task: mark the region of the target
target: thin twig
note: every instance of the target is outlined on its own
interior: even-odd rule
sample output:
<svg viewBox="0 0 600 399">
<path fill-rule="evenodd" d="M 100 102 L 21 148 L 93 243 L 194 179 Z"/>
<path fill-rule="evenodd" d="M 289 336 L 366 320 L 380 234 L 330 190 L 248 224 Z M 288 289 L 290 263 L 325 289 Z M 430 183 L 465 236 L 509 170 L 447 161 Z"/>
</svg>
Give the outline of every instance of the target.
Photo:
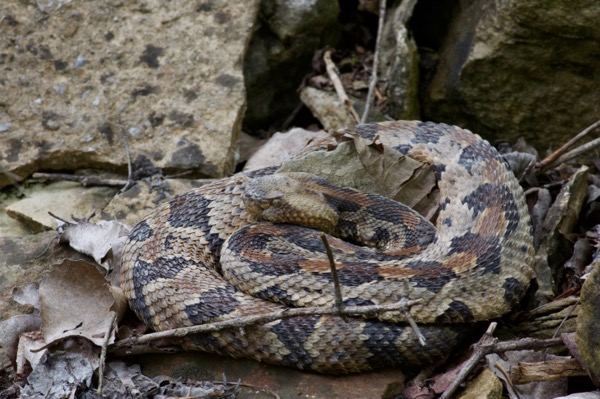
<svg viewBox="0 0 600 399">
<path fill-rule="evenodd" d="M 439 399 L 446 399 L 451 398 L 460 385 L 467 377 L 483 357 L 485 356 L 484 351 L 492 345 L 497 342 L 497 338 L 493 337 L 493 334 L 497 326 L 497 322 L 492 322 L 484 334 L 475 346 L 473 353 L 467 361 L 462 366 L 461 370 L 451 384 L 446 389 Z"/>
<path fill-rule="evenodd" d="M 579 156 L 600 146 L 600 138 L 597 138 L 574 149 L 566 153 L 558 158 L 552 165 L 557 165 L 566 162 Z"/>
<path fill-rule="evenodd" d="M 325 233 L 321 233 L 321 239 L 323 242 L 329 262 L 333 281 L 334 288 L 335 302 L 335 307 L 337 307 L 340 313 L 338 314 L 341 316 L 343 307 L 344 307 L 342 294 L 338 276 L 336 266 L 331 247 L 330 246 Z"/>
<path fill-rule="evenodd" d="M 426 339 L 422 332 L 421 331 L 418 325 L 414 320 L 408 309 L 409 308 L 407 308 L 402 311 L 408 323 L 415 333 L 418 339 L 421 346 L 426 346 Z M 406 299 L 403 299 L 399 302 L 402 302 L 402 300 L 406 301 Z"/>
<path fill-rule="evenodd" d="M 528 349 L 542 349 L 555 346 L 564 345 L 561 338 L 544 339 L 526 338 L 515 340 L 502 342 L 498 342 L 496 338 L 492 336 L 497 324 L 496 322 L 492 322 L 477 344 L 474 345 L 473 352 L 468 360 L 463 364 L 460 372 L 446 390 L 440 397 L 440 399 L 446 399 L 450 398 L 479 362 L 487 355 L 493 353 L 502 353 L 508 351 L 514 351 Z"/>
<path fill-rule="evenodd" d="M 282 319 L 301 316 L 322 315 L 335 315 L 342 314 L 350 316 L 355 316 L 374 317 L 382 313 L 394 311 L 401 311 L 407 308 L 416 305 L 422 301 L 418 299 L 413 301 L 402 301 L 398 303 L 386 305 L 346 306 L 340 311 L 336 306 L 327 307 L 285 308 L 279 311 L 266 314 L 248 316 L 212 323 L 179 328 L 152 333 L 141 336 L 128 338 L 114 343 L 111 347 L 111 351 L 132 345 L 145 344 L 162 339 L 183 337 L 189 334 L 193 334 L 214 332 L 229 329 L 246 327 L 259 324 L 263 324 Z"/>
<path fill-rule="evenodd" d="M 386 5 L 386 0 L 379 0 L 379 17 L 377 35 L 372 68 L 372 71 L 369 84 L 368 92 L 363 113 L 361 118 L 360 123 L 365 123 L 367 119 L 370 109 L 378 78 L 378 64 L 381 41 L 385 17 Z"/>
<path fill-rule="evenodd" d="M 541 170 L 545 169 L 552 165 L 556 164 L 563 154 L 565 154 L 569 148 L 573 146 L 576 142 L 598 127 L 600 127 L 600 119 L 594 123 L 586 128 L 555 151 L 544 159 L 536 164 L 536 169 Z"/>
<path fill-rule="evenodd" d="M 111 333 L 116 326 L 117 313 L 113 311 L 113 316 L 110 324 L 106 333 L 105 339 L 101 348 L 100 362 L 98 372 L 98 385 L 97 392 L 100 397 L 102 396 L 103 380 L 104 376 L 104 372 L 107 350 L 111 335 Z"/>
<path fill-rule="evenodd" d="M 40 179 L 52 181 L 71 181 L 80 183 L 83 186 L 114 186 L 121 187 L 128 182 L 123 180 L 117 179 L 105 179 L 93 176 L 75 175 L 71 174 L 57 173 L 34 173 L 32 176 L 33 179 Z"/>
<path fill-rule="evenodd" d="M 337 69 L 331 58 L 331 50 L 325 50 L 323 57 L 328 75 L 332 83 L 341 102 L 342 102 L 348 113 L 352 118 L 355 124 L 359 123 L 360 119 L 349 98 L 346 93 L 342 83 L 339 77 Z"/>
</svg>

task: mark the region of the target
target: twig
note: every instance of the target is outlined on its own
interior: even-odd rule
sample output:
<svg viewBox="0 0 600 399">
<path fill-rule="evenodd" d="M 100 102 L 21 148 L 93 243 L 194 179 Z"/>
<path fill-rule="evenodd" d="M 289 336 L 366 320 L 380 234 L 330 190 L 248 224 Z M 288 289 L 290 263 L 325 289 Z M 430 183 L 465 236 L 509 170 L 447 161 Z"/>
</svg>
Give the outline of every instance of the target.
<svg viewBox="0 0 600 399">
<path fill-rule="evenodd" d="M 113 316 L 110 324 L 104 341 L 101 349 L 100 362 L 98 370 L 98 385 L 97 392 L 100 397 L 102 397 L 102 393 L 104 373 L 105 364 L 108 345 L 111 335 L 111 333 L 116 326 L 117 313 L 113 311 Z"/>
<path fill-rule="evenodd" d="M 335 302 L 335 306 L 339 311 L 339 315 L 342 316 L 342 311 L 344 306 L 343 299 L 335 262 L 333 255 L 332 250 L 330 246 L 325 233 L 321 233 L 321 239 L 323 242 L 329 262 L 333 281 L 334 288 Z"/>
<path fill-rule="evenodd" d="M 600 138 L 597 138 L 574 149 L 566 153 L 558 158 L 553 164 L 560 164 L 566 162 L 579 156 L 597 147 L 600 147 Z"/>
<path fill-rule="evenodd" d="M 483 357 L 486 355 L 485 350 L 487 349 L 497 341 L 497 338 L 493 337 L 493 333 L 497 326 L 497 322 L 492 322 L 484 334 L 475 346 L 473 353 L 470 357 L 467 362 L 464 363 L 461 370 L 453 381 L 439 398 L 442 399 L 447 399 L 452 397 L 452 396 L 459 386 L 466 378 Z"/>
<path fill-rule="evenodd" d="M 248 316 L 212 323 L 179 328 L 152 333 L 141 336 L 128 338 L 114 343 L 111 347 L 111 351 L 132 345 L 145 344 L 162 339 L 183 337 L 189 334 L 193 334 L 214 332 L 229 329 L 246 327 L 259 324 L 265 324 L 273 321 L 292 317 L 318 315 L 335 315 L 342 314 L 350 316 L 363 316 L 372 317 L 382 313 L 393 311 L 401 311 L 407 308 L 416 305 L 422 301 L 418 299 L 413 301 L 404 301 L 397 303 L 386 305 L 350 306 L 346 306 L 341 310 L 334 306 L 328 307 L 287 308 L 267 314 Z"/>
<path fill-rule="evenodd" d="M 341 102 L 342 102 L 348 113 L 352 118 L 355 124 L 359 123 L 360 118 L 359 117 L 344 89 L 343 85 L 338 75 L 337 69 L 331 58 L 331 50 L 325 50 L 323 57 L 328 75 L 332 83 Z"/>
<path fill-rule="evenodd" d="M 536 164 L 536 169 L 541 170 L 545 169 L 553 165 L 564 161 L 565 160 L 559 161 L 564 157 L 566 160 L 568 154 L 575 152 L 574 150 L 566 154 L 567 150 L 572 146 L 579 140 L 592 131 L 600 126 L 600 119 L 594 123 L 586 128 L 555 151 L 544 159 Z M 592 141 L 592 142 L 580 147 L 581 148 L 586 146 L 594 142 L 596 142 L 600 139 L 597 139 Z M 598 145 L 600 145 L 597 143 L 590 148 L 580 152 L 584 152 Z M 571 156 L 567 159 L 570 159 L 574 156 Z M 575 156 L 579 155 L 579 151 Z"/>
<path fill-rule="evenodd" d="M 497 342 L 497 338 L 492 335 L 498 323 L 492 322 L 477 344 L 474 345 L 473 352 L 467 362 L 464 363 L 461 370 L 454 380 L 440 397 L 440 399 L 446 399 L 450 398 L 478 363 L 487 355 L 493 353 L 502 353 L 508 351 L 512 351 L 528 349 L 541 349 L 555 346 L 564 345 L 561 338 L 544 339 L 526 338 L 516 340 L 501 342 Z"/>
<path fill-rule="evenodd" d="M 424 335 L 422 333 L 418 325 L 414 320 L 408 309 L 410 308 L 408 306 L 402 311 L 408 323 L 415 333 L 418 339 L 421 346 L 425 346 L 426 344 L 426 339 Z M 402 298 L 400 302 L 401 304 L 402 302 L 403 301 L 407 301 L 407 299 L 403 298 Z M 405 284 L 408 284 L 407 280 Z"/>
<path fill-rule="evenodd" d="M 386 7 L 386 0 L 379 0 L 379 17 L 377 35 L 372 68 L 372 71 L 369 84 L 368 92 L 363 113 L 359 123 L 365 123 L 367 119 L 370 109 L 378 78 L 378 65 L 379 55 L 381 44 L 382 33 L 384 24 Z"/>
<path fill-rule="evenodd" d="M 78 175 L 59 173 L 34 173 L 31 178 L 37 179 L 41 179 L 53 181 L 72 181 L 80 183 L 83 186 L 116 186 L 121 187 L 128 182 L 123 180 L 117 179 L 105 179 L 93 176 L 88 176 Z"/>
</svg>

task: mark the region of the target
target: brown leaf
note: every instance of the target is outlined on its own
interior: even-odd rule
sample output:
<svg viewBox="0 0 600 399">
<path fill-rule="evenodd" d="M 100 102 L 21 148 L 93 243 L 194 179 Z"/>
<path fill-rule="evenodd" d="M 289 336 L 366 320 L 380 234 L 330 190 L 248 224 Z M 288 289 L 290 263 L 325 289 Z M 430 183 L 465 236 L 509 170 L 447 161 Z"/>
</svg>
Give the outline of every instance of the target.
<svg viewBox="0 0 600 399">
<path fill-rule="evenodd" d="M 109 343 L 114 342 L 114 333 L 111 326 L 115 314 L 111 309 L 115 300 L 104 277 L 97 271 L 96 267 L 86 262 L 65 260 L 62 264 L 56 265 L 50 273 L 40 282 L 40 295 L 42 322 L 42 331 L 47 344 L 72 336 L 85 338 L 100 346 L 106 341 L 106 334 L 110 333 Z"/>
<path fill-rule="evenodd" d="M 31 331 L 39 329 L 41 325 L 41 319 L 39 314 L 16 315 L 6 320 L 0 321 L 0 345 L 4 350 L 9 359 L 14 363 L 16 362 L 18 349 L 19 337 L 22 334 Z"/>
<path fill-rule="evenodd" d="M 121 223 L 113 221 L 101 221 L 97 224 L 87 223 L 69 224 L 64 228 L 60 237 L 60 241 L 66 243 L 71 247 L 77 251 L 93 257 L 95 261 L 109 271 L 112 265 L 118 263 L 116 258 L 130 230 L 130 227 Z"/>
<path fill-rule="evenodd" d="M 436 193 L 433 189 L 435 185 L 435 177 L 428 165 L 407 157 L 392 148 L 383 145 L 376 140 L 371 141 L 354 135 L 351 140 L 340 143 L 334 151 L 312 153 L 300 159 L 285 162 L 278 171 L 285 172 L 292 172 L 299 171 L 313 173 L 341 186 L 352 187 L 361 191 L 379 194 L 396 200 L 414 208 L 426 217 L 435 213 L 438 203 Z"/>
</svg>

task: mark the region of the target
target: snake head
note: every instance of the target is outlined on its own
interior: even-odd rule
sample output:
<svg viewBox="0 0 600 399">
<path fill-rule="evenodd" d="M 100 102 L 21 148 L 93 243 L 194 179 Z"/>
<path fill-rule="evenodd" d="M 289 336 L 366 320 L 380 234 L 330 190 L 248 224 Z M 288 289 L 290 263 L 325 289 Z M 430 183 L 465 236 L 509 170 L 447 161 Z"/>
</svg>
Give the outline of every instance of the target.
<svg viewBox="0 0 600 399">
<path fill-rule="evenodd" d="M 288 223 L 316 229 L 329 233 L 336 229 L 339 217 L 337 213 L 328 202 L 314 183 L 315 176 L 305 173 L 296 172 L 292 173 L 278 173 L 271 175 L 256 177 L 245 184 L 243 199 L 247 211 L 257 216 L 258 219 L 274 223 Z"/>
</svg>

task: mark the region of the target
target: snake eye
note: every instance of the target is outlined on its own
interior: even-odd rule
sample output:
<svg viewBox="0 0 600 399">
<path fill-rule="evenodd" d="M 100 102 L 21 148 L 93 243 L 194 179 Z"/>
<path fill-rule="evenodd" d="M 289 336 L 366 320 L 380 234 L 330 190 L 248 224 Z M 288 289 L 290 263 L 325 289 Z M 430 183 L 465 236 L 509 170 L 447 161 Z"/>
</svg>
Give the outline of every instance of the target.
<svg viewBox="0 0 600 399">
<path fill-rule="evenodd" d="M 281 207 L 283 204 L 283 200 L 280 198 L 276 198 L 270 201 L 272 202 L 270 203 L 272 207 L 277 208 Z"/>
</svg>

